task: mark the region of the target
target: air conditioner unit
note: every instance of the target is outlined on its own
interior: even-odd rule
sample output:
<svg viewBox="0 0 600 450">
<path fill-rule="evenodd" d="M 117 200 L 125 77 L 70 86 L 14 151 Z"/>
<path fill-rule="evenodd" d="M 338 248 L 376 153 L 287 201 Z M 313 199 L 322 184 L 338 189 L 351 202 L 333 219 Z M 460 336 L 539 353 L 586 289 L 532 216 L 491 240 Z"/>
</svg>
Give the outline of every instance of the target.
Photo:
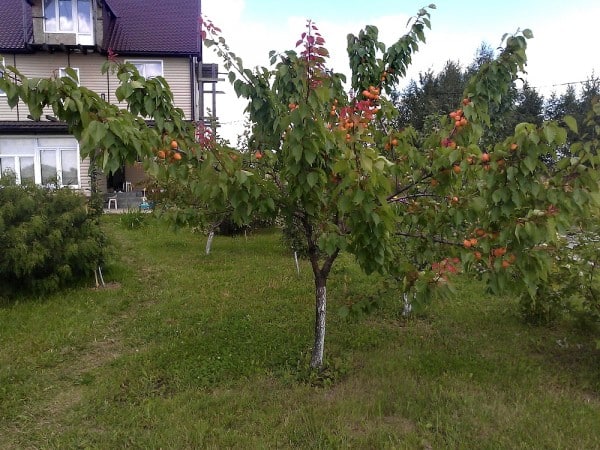
<svg viewBox="0 0 600 450">
<path fill-rule="evenodd" d="M 201 66 L 201 78 L 204 79 L 217 80 L 218 78 L 218 64 L 204 64 L 204 62 Z"/>
</svg>

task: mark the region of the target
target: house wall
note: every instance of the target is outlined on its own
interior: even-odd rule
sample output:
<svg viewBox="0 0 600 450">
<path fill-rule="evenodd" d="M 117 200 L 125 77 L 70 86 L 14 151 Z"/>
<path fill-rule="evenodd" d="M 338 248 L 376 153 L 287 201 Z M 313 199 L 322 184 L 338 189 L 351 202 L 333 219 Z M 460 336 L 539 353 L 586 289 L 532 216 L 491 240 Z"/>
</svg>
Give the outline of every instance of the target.
<svg viewBox="0 0 600 450">
<path fill-rule="evenodd" d="M 102 45 L 103 24 L 102 1 L 98 0 L 92 1 L 93 35 L 85 35 L 93 38 L 93 42 L 83 41 L 73 33 L 47 33 L 44 28 L 43 0 L 28 0 L 32 6 L 33 26 L 33 48 L 38 50 L 32 53 L 3 54 L 6 65 L 14 66 L 22 73 L 29 78 L 58 76 L 60 68 L 70 67 L 78 69 L 80 84 L 103 96 L 107 101 L 125 108 L 126 104 L 118 102 L 114 93 L 120 83 L 114 73 L 101 74 L 101 68 L 106 60 L 106 56 L 96 52 L 91 44 Z M 190 71 L 192 61 L 189 57 L 123 56 L 118 57 L 118 61 L 153 61 L 162 60 L 163 75 L 172 90 L 175 106 L 181 109 L 188 120 L 197 119 L 198 111 L 197 100 L 192 93 L 198 91 L 197 84 L 192 85 L 194 74 Z M 48 121 L 47 116 L 53 116 L 52 107 L 47 107 L 43 112 L 39 123 L 35 124 L 28 118 L 29 112 L 24 104 L 20 103 L 14 108 L 9 108 L 5 96 L 0 95 L 0 121 L 14 121 L 25 122 L 35 127 L 29 135 L 21 132 L 20 137 L 25 139 L 52 135 L 51 128 L 44 128 Z M 131 182 L 135 188 L 143 183 L 145 176 L 140 164 L 125 167 L 125 181 Z M 90 193 L 90 180 L 88 173 L 90 164 L 88 158 L 80 161 L 79 172 L 79 189 Z M 99 187 L 107 185 L 107 176 L 102 176 L 99 180 Z M 0 134 L 0 140 L 11 138 Z M 75 47 L 82 42 L 86 47 Z M 39 155 L 36 160 L 36 164 L 40 164 Z"/>
<path fill-rule="evenodd" d="M 59 68 L 70 67 L 79 69 L 80 84 L 100 94 L 105 94 L 106 100 L 112 103 L 118 103 L 114 93 L 119 84 L 115 74 L 109 73 L 102 76 L 101 68 L 106 59 L 103 55 L 96 53 L 73 53 L 63 52 L 47 53 L 39 52 L 32 54 L 20 54 L 5 56 L 6 64 L 15 66 L 22 73 L 28 77 L 49 77 L 58 75 Z M 127 61 L 144 60 L 162 60 L 164 76 L 172 90 L 175 106 L 182 109 L 187 119 L 192 119 L 192 95 L 190 81 L 190 71 L 188 58 L 171 57 L 167 58 L 152 58 L 127 57 Z M 26 120 L 29 113 L 24 105 L 20 104 L 17 108 L 10 110 L 5 98 L 0 96 L 0 120 Z M 43 114 L 53 114 L 50 107 Z M 125 103 L 119 106 L 125 107 Z"/>
<path fill-rule="evenodd" d="M 118 79 L 114 73 L 101 74 L 101 68 L 106 60 L 105 56 L 95 53 L 75 53 L 61 52 L 49 53 L 39 52 L 34 54 L 21 54 L 11 55 L 6 58 L 7 65 L 13 65 L 22 73 L 29 77 L 48 77 L 57 76 L 59 68 L 70 67 L 79 69 L 79 80 L 80 84 L 100 94 L 104 94 L 107 101 L 117 104 L 124 108 L 126 104 L 118 102 L 114 93 L 118 85 Z M 146 58 L 128 57 L 127 60 L 163 60 L 163 75 L 170 85 L 173 95 L 175 106 L 181 108 L 187 118 L 191 118 L 192 113 L 189 59 L 172 57 L 168 58 Z M 0 96 L 0 121 L 25 121 L 31 123 L 27 107 L 21 103 L 16 107 L 10 110 L 5 97 Z M 145 175 L 139 166 L 130 166 L 125 169 L 126 181 L 130 181 L 134 187 L 138 188 L 144 183 Z M 86 194 L 90 193 L 89 159 L 83 159 L 80 166 L 80 189 Z M 52 108 L 48 107 L 43 111 L 41 122 L 47 122 L 46 115 L 53 116 Z M 107 185 L 100 180 L 99 186 Z"/>
<path fill-rule="evenodd" d="M 86 196 L 91 194 L 91 180 L 89 175 L 90 163 L 90 158 L 85 158 L 81 160 L 80 167 L 80 190 L 84 192 Z"/>
</svg>

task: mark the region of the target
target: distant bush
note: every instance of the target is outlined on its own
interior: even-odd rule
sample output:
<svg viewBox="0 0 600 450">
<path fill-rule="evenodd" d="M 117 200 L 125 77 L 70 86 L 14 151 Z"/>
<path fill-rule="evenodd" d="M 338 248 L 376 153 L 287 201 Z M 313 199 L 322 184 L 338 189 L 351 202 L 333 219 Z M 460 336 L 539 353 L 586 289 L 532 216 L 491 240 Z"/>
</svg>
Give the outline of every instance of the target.
<svg viewBox="0 0 600 450">
<path fill-rule="evenodd" d="M 308 257 L 308 247 L 302 226 L 298 218 L 283 218 L 282 235 L 282 239 L 284 246 L 297 253 L 301 257 Z"/>
<path fill-rule="evenodd" d="M 49 293 L 77 280 L 92 276 L 96 267 L 103 262 L 105 255 L 105 238 L 100 228 L 98 220 L 87 207 L 85 197 L 67 188 L 51 189 L 31 185 L 17 186 L 9 178 L 3 177 L 0 181 L 0 294 L 9 295 L 19 292 L 33 293 L 39 295 Z"/>
<path fill-rule="evenodd" d="M 120 224 L 125 228 L 130 229 L 136 229 L 141 228 L 147 225 L 148 213 L 133 209 L 130 209 L 120 215 L 119 220 Z"/>
</svg>

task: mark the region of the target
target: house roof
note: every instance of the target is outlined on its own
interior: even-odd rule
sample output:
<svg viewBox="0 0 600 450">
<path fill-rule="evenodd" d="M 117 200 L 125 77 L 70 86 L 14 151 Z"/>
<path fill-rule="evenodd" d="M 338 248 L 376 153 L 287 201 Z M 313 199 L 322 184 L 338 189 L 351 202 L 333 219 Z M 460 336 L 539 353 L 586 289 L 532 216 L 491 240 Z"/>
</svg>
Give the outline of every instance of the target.
<svg viewBox="0 0 600 450">
<path fill-rule="evenodd" d="M 199 0 L 104 0 L 106 11 L 104 19 L 104 41 L 102 45 L 103 49 L 122 54 L 153 55 L 201 55 L 201 42 L 199 24 L 201 4 Z"/>
<path fill-rule="evenodd" d="M 201 0 L 103 0 L 103 31 L 104 39 L 100 47 L 105 51 L 110 49 L 116 53 L 126 55 L 186 55 L 201 56 L 202 49 L 199 26 Z M 31 51 L 32 47 L 28 44 L 33 43 L 33 21 L 30 0 L 0 0 L 0 51 L 13 53 Z"/>
<path fill-rule="evenodd" d="M 24 51 L 28 51 L 27 44 L 32 41 L 33 35 L 32 10 L 30 4 L 25 0 L 0 0 L 0 51 L 5 51 L 10 50 L 11 52 Z"/>
<path fill-rule="evenodd" d="M 28 120 L 24 121 L 0 121 L 0 133 L 5 134 L 64 134 L 68 132 L 68 127 L 66 123 L 62 122 L 42 120 L 44 121 L 37 121 Z"/>
</svg>

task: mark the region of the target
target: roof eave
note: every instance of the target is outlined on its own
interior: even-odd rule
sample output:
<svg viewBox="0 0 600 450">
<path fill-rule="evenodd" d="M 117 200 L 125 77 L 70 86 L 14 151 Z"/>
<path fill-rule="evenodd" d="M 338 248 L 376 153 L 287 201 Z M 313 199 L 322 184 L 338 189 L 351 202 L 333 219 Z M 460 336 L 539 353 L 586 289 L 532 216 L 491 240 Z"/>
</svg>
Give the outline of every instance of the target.
<svg viewBox="0 0 600 450">
<path fill-rule="evenodd" d="M 154 51 L 130 51 L 132 50 L 125 51 L 112 49 L 112 51 L 116 53 L 120 56 L 140 56 L 163 57 L 200 57 L 202 53 L 198 52 L 176 52 Z M 103 53 L 107 53 L 107 50 L 103 50 Z"/>
</svg>

